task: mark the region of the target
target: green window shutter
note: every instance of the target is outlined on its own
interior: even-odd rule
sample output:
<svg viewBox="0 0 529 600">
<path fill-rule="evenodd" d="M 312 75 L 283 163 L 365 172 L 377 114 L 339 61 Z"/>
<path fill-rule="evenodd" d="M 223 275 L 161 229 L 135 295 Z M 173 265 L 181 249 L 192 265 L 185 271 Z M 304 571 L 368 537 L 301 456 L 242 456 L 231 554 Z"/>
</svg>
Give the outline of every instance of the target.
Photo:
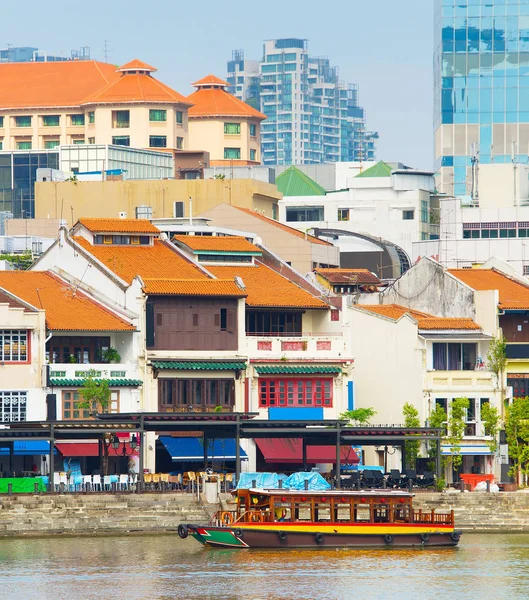
<svg viewBox="0 0 529 600">
<path fill-rule="evenodd" d="M 21 142 L 17 142 L 16 147 L 19 150 L 31 150 L 32 146 L 32 142 L 30 141 L 19 141 Z"/>
<path fill-rule="evenodd" d="M 85 122 L 85 118 L 84 114 L 72 114 L 71 117 L 71 125 L 74 126 L 84 126 Z"/>
<path fill-rule="evenodd" d="M 32 119 L 31 116 L 19 116 L 15 117 L 15 123 L 16 127 L 31 127 L 31 123 Z"/>
<path fill-rule="evenodd" d="M 166 122 L 167 120 L 167 110 L 151 109 L 149 111 L 149 121 L 152 122 Z"/>
<path fill-rule="evenodd" d="M 240 159 L 241 153 L 241 152 L 240 148 L 225 148 L 224 151 L 224 159 L 228 159 L 235 160 Z"/>
<path fill-rule="evenodd" d="M 240 123 L 225 123 L 224 126 L 224 133 L 227 135 L 236 135 L 240 134 Z"/>
<path fill-rule="evenodd" d="M 60 116 L 58 115 L 47 115 L 43 116 L 43 126 L 52 127 L 56 126 L 55 127 L 60 125 Z"/>
<path fill-rule="evenodd" d="M 59 140 L 45 140 L 44 144 L 44 148 L 47 149 L 51 149 L 56 147 L 59 146 L 60 142 Z"/>
</svg>

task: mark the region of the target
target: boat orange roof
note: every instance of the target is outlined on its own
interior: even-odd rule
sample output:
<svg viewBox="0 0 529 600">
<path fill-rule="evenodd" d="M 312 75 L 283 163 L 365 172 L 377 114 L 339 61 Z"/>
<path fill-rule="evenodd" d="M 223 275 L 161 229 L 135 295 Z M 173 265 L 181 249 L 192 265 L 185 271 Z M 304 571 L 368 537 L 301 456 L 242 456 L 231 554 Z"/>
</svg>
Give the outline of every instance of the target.
<svg viewBox="0 0 529 600">
<path fill-rule="evenodd" d="M 146 294 L 151 295 L 203 296 L 208 296 L 231 297 L 242 298 L 247 296 L 246 292 L 237 285 L 234 280 L 208 279 L 199 280 L 195 279 L 182 279 L 178 280 L 170 279 L 145 279 L 143 289 Z"/>
<path fill-rule="evenodd" d="M 118 80 L 120 76 L 114 65 L 91 60 L 87 61 L 9 63 L 0 64 L 0 109 L 15 109 L 43 107 L 79 107 L 85 98 Z"/>
<path fill-rule="evenodd" d="M 419 330 L 478 330 L 482 328 L 471 319 L 467 318 L 448 318 L 438 317 L 399 305 L 395 304 L 387 305 L 356 305 L 361 309 L 371 312 L 396 320 L 407 314 L 414 318 L 418 323 Z"/>
<path fill-rule="evenodd" d="M 255 266 L 208 266 L 208 270 L 217 277 L 221 279 L 232 279 L 237 276 L 242 279 L 247 294 L 246 305 L 254 307 L 267 307 L 325 309 L 330 308 L 327 304 L 283 276 L 258 261 Z"/>
<path fill-rule="evenodd" d="M 208 76 L 192 84 L 198 89 L 186 99 L 194 105 L 189 108 L 188 114 L 190 118 L 211 117 L 228 117 L 249 118 L 263 120 L 267 118 L 264 114 L 227 92 L 225 88 L 229 85 L 219 78 L 213 75 Z"/>
<path fill-rule="evenodd" d="M 93 233 L 112 233 L 153 234 L 160 234 L 160 230 L 153 225 L 148 219 L 119 219 L 97 218 L 81 218 L 77 221 Z"/>
<path fill-rule="evenodd" d="M 176 242 L 188 247 L 196 252 L 205 251 L 231 252 L 242 253 L 257 253 L 262 254 L 262 250 L 250 242 L 242 236 L 199 236 L 177 235 L 173 238 Z"/>
<path fill-rule="evenodd" d="M 46 327 L 52 331 L 131 331 L 136 330 L 132 325 L 89 297 L 82 291 L 48 271 L 0 271 L 0 287 L 14 295 L 38 309 L 45 309 Z"/>
<path fill-rule="evenodd" d="M 86 239 L 75 235 L 72 239 L 120 278 L 129 283 L 138 275 L 143 279 L 209 279 L 205 272 L 192 261 L 181 255 L 171 243 L 157 239 L 154 240 L 153 246 L 144 246 L 92 245 Z"/>
<path fill-rule="evenodd" d="M 495 269 L 448 269 L 449 273 L 476 291 L 491 290 L 498 290 L 499 294 L 499 309 L 525 310 L 529 310 L 529 285 L 522 283 Z"/>
</svg>

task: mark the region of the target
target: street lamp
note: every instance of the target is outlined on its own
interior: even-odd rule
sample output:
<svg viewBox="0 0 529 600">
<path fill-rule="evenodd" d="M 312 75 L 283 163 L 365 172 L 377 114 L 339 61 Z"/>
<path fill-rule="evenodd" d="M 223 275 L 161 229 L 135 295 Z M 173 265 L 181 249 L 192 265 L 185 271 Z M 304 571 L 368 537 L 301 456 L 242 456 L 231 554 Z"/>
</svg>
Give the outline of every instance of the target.
<svg viewBox="0 0 529 600">
<path fill-rule="evenodd" d="M 116 455 L 121 456 L 129 456 L 133 454 L 139 444 L 139 440 L 133 432 L 129 442 L 128 448 L 126 442 L 121 443 L 119 439 L 115 433 L 111 440 L 111 445 L 114 450 Z"/>
</svg>

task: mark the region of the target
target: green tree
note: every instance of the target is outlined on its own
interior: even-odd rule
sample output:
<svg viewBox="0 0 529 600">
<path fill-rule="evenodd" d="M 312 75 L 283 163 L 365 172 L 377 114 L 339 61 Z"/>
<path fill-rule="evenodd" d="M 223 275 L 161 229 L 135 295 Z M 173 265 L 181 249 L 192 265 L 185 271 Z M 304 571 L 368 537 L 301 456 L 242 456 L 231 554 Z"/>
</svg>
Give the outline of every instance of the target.
<svg viewBox="0 0 529 600">
<path fill-rule="evenodd" d="M 447 437 L 448 444 L 449 442 L 451 454 L 447 457 L 446 464 L 453 469 L 457 469 L 462 464 L 462 457 L 460 453 L 461 447 L 460 445 L 465 431 L 465 420 L 466 412 L 469 407 L 469 402 L 468 398 L 457 398 L 452 401 L 450 413 L 448 418 Z"/>
<path fill-rule="evenodd" d="M 490 343 L 486 359 L 488 368 L 496 375 L 498 388 L 501 394 L 501 398 L 502 416 L 504 413 L 504 409 L 505 387 L 504 383 L 506 366 L 507 362 L 506 349 L 507 345 L 505 340 L 501 334 L 499 336 L 493 339 Z"/>
<path fill-rule="evenodd" d="M 358 408 L 353 410 L 349 410 L 344 412 L 340 414 L 339 419 L 349 421 L 355 426 L 367 425 L 370 419 L 378 413 L 374 409 L 370 407 L 371 408 Z"/>
<path fill-rule="evenodd" d="M 432 428 L 442 429 L 442 435 L 446 435 L 447 419 L 447 415 L 445 409 L 439 404 L 435 404 L 435 406 L 429 417 L 429 426 Z M 435 471 L 436 469 L 436 464 L 438 456 L 437 443 L 429 443 L 428 454 L 431 460 L 429 466 L 430 470 Z"/>
<path fill-rule="evenodd" d="M 525 485 L 529 472 L 529 397 L 524 398 L 517 398 L 506 409 L 505 429 L 509 451 L 509 457 L 511 461 L 511 467 L 508 474 L 520 484 L 520 474 Z"/>
<path fill-rule="evenodd" d="M 420 427 L 421 425 L 418 409 L 410 403 L 406 403 L 403 407 L 404 425 L 405 427 L 410 428 Z M 420 441 L 405 441 L 405 447 L 406 465 L 411 469 L 416 469 L 416 463 L 420 447 Z"/>
<path fill-rule="evenodd" d="M 495 454 L 498 448 L 498 434 L 501 422 L 499 410 L 495 407 L 491 406 L 489 402 L 485 402 L 481 408 L 481 420 L 484 426 L 486 435 L 490 436 L 490 439 L 486 442 L 492 454 Z"/>
</svg>

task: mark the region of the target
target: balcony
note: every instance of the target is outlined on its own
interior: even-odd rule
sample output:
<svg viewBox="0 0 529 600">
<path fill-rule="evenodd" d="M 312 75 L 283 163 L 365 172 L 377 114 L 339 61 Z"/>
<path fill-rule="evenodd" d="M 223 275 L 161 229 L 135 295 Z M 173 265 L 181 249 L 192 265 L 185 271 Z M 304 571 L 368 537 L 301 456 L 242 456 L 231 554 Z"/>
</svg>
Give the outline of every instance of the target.
<svg viewBox="0 0 529 600">
<path fill-rule="evenodd" d="M 495 389 L 496 384 L 494 374 L 488 371 L 428 371 L 427 374 L 426 388 L 438 391 L 455 388 L 458 389 L 465 389 L 488 390 Z"/>
<path fill-rule="evenodd" d="M 246 335 L 249 356 L 253 358 L 278 358 L 282 357 L 311 359 L 326 358 L 336 358 L 344 352 L 344 339 L 341 333 L 326 334 L 322 333 L 306 333 L 295 336 L 279 336 L 275 334 L 263 334 Z"/>
<path fill-rule="evenodd" d="M 141 375 L 137 366 L 133 365 L 120 363 L 114 364 L 102 363 L 88 364 L 66 363 L 54 363 L 49 366 L 49 377 L 50 385 L 55 387 L 79 385 L 91 374 L 95 379 L 107 379 L 114 382 L 135 381 L 140 381 Z"/>
</svg>

